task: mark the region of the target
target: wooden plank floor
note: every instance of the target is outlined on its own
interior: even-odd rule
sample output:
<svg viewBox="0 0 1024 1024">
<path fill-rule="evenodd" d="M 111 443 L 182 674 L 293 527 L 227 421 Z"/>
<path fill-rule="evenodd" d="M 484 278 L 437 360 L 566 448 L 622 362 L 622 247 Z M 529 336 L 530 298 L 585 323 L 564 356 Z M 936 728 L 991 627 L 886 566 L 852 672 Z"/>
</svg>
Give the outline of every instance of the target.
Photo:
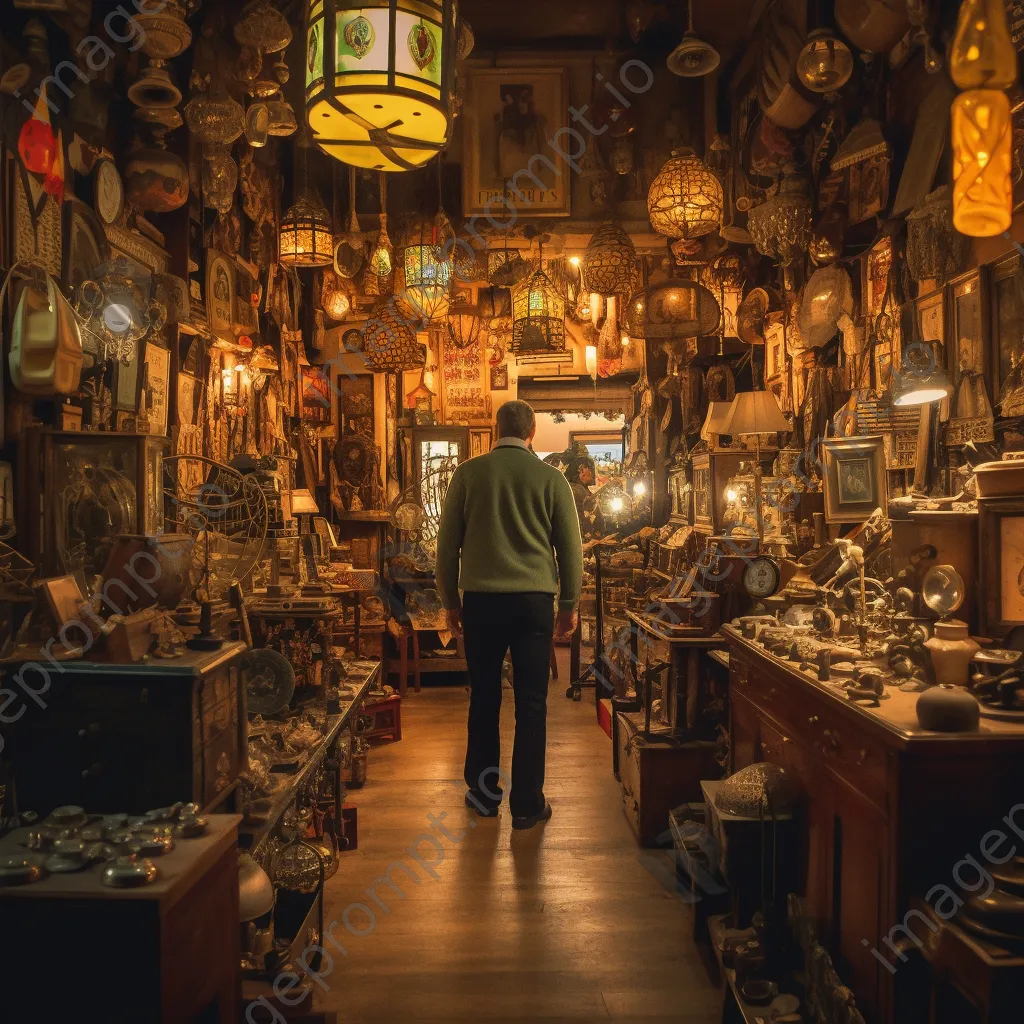
<svg viewBox="0 0 1024 1024">
<path fill-rule="evenodd" d="M 462 776 L 468 694 L 462 686 L 430 686 L 403 701 L 403 741 L 373 746 L 367 786 L 350 794 L 359 809 L 359 850 L 342 855 L 340 870 L 328 884 L 326 930 L 334 937 L 318 988 L 317 1007 L 338 1011 L 340 1020 L 377 1022 L 486 1020 L 489 1024 L 525 1021 L 578 1024 L 607 1020 L 715 1024 L 720 1019 L 721 995 L 708 981 L 690 940 L 691 910 L 671 890 L 671 862 L 667 854 L 640 850 L 622 813 L 618 786 L 611 773 L 611 743 L 596 723 L 591 701 L 575 704 L 564 698 L 565 665 L 559 682 L 551 682 L 546 792 L 554 811 L 552 821 L 526 832 L 511 832 L 507 801 L 497 819 L 479 819 L 464 807 Z M 505 692 L 502 763 L 508 771 L 513 721 L 512 692 Z M 390 868 L 397 890 L 380 880 Z"/>
</svg>

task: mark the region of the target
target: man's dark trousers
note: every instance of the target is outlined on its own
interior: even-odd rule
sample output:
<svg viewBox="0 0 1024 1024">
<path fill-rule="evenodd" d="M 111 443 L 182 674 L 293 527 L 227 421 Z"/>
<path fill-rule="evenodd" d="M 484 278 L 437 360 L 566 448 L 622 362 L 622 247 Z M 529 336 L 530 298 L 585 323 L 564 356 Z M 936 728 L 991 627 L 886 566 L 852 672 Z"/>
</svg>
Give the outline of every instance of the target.
<svg viewBox="0 0 1024 1024">
<path fill-rule="evenodd" d="M 500 751 L 499 719 L 502 694 L 501 672 L 506 652 L 511 651 L 516 723 L 512 767 L 511 815 L 528 816 L 541 812 L 546 801 L 543 794 L 546 736 L 546 704 L 554 620 L 554 594 L 535 592 L 508 593 L 466 592 L 463 598 L 464 641 L 471 687 L 465 781 L 475 798 L 486 807 L 495 807 L 502 797 L 498 771 Z"/>
</svg>

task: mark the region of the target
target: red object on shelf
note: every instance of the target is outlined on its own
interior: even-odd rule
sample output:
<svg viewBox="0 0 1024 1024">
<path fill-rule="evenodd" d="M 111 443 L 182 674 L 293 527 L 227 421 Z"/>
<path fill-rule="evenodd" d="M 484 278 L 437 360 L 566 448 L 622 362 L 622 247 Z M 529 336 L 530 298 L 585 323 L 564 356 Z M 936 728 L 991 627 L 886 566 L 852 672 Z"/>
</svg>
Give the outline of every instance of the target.
<svg viewBox="0 0 1024 1024">
<path fill-rule="evenodd" d="M 18 152 L 24 167 L 30 172 L 48 177 L 54 168 L 57 146 L 57 138 L 51 126 L 48 108 L 43 93 L 38 98 L 34 112 L 23 124 L 18 137 Z"/>
</svg>

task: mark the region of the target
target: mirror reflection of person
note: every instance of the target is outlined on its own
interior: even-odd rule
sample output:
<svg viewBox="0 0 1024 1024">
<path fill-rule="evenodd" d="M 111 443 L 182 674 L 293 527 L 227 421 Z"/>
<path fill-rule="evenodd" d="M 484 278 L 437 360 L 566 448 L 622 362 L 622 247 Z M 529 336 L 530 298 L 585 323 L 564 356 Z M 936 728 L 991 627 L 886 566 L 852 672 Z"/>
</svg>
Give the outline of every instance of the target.
<svg viewBox="0 0 1024 1024">
<path fill-rule="evenodd" d="M 466 461 L 456 469 L 445 498 L 437 541 L 436 570 L 438 586 L 452 632 L 464 633 L 471 692 L 465 774 L 467 806 L 486 818 L 496 816 L 501 801 L 499 720 L 502 696 L 501 675 L 505 654 L 511 651 L 516 722 L 510 802 L 513 829 L 526 829 L 552 816 L 543 791 L 546 738 L 546 709 L 552 637 L 566 639 L 575 631 L 582 580 L 582 545 L 575 501 L 568 482 L 559 470 L 534 456 L 529 447 L 537 430 L 534 410 L 525 402 L 511 400 L 497 410 L 497 441 L 491 452 Z"/>
</svg>

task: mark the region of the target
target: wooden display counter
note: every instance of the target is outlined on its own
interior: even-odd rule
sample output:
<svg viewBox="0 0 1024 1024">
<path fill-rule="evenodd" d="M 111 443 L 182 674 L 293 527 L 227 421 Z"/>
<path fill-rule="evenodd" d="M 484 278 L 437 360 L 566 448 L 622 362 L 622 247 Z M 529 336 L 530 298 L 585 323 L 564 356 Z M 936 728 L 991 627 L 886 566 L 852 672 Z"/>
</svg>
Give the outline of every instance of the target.
<svg viewBox="0 0 1024 1024">
<path fill-rule="evenodd" d="M 819 934 L 866 1016 L 883 1024 L 895 1024 L 901 972 L 892 973 L 872 952 L 876 949 L 892 958 L 884 939 L 903 939 L 902 926 L 913 897 L 923 897 L 934 884 L 956 885 L 951 870 L 968 853 L 977 857 L 982 837 L 1022 799 L 1020 781 L 1024 767 L 1024 724 L 983 721 L 978 733 L 942 734 L 925 731 L 918 724 L 915 711 L 917 694 L 886 688 L 890 696 L 878 709 L 851 704 L 844 694 L 742 637 L 734 627 L 721 629 L 730 647 L 730 699 L 731 771 L 762 760 L 786 767 L 798 783 L 804 797 L 798 818 L 802 852 L 798 872 L 808 910 L 817 920 Z"/>
</svg>

